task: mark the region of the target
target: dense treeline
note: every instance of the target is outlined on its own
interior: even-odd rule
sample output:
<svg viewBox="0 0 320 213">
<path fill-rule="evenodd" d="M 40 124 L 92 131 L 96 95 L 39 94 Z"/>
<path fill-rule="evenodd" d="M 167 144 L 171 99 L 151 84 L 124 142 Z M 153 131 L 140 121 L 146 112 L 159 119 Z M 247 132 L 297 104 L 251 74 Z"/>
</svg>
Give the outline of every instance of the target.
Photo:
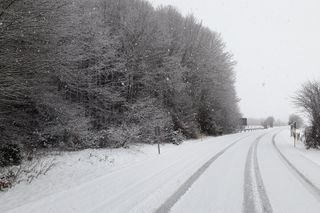
<svg viewBox="0 0 320 213">
<path fill-rule="evenodd" d="M 192 15 L 184 17 L 172 7 L 162 7 L 155 9 L 146 1 L 136 0 L 76 0 L 72 1 L 62 0 L 2 0 L 0 15 L 0 138 L 1 144 L 17 144 L 22 148 L 61 147 L 73 149 L 89 147 L 124 146 L 129 142 L 139 142 L 152 143 L 154 126 L 159 125 L 162 130 L 162 137 L 165 142 L 178 142 L 183 138 L 196 138 L 202 133 L 210 135 L 232 132 L 237 125 L 240 116 L 234 84 L 235 79 L 233 69 L 234 62 L 218 34 L 201 25 Z"/>
</svg>

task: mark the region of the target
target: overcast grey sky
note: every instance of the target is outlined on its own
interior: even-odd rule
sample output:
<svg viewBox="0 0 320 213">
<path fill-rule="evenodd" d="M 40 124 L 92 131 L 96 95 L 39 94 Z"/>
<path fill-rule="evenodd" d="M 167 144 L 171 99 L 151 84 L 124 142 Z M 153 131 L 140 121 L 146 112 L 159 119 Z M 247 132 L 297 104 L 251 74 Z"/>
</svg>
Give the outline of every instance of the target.
<svg viewBox="0 0 320 213">
<path fill-rule="evenodd" d="M 238 62 L 235 68 L 237 79 L 236 87 L 238 95 L 241 100 L 240 107 L 244 116 L 260 118 L 272 115 L 286 122 L 289 114 L 297 111 L 291 103 L 291 98 L 296 90 L 300 88 L 301 84 L 306 81 L 320 78 L 320 0 L 148 0 L 155 5 L 172 5 L 185 15 L 192 12 L 204 25 L 221 34 L 230 52 L 234 54 L 234 59 Z"/>
</svg>

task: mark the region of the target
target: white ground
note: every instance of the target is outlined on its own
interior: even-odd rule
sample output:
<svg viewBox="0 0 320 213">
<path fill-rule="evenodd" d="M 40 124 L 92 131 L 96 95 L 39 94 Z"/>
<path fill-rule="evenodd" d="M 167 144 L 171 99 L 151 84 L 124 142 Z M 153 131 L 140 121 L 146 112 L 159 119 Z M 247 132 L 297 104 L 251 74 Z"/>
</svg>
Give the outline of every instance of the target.
<svg viewBox="0 0 320 213">
<path fill-rule="evenodd" d="M 302 144 L 298 144 L 294 149 L 288 128 L 272 128 L 274 129 L 256 131 L 186 142 L 179 146 L 171 145 L 165 145 L 161 147 L 162 155 L 157 155 L 157 147 L 150 145 L 140 145 L 134 146 L 129 149 L 107 150 L 88 150 L 54 156 L 57 165 L 44 176 L 40 177 L 30 184 L 22 183 L 5 193 L 0 193 L 0 212 L 43 213 L 64 212 L 68 213 L 107 212 L 154 212 L 174 194 L 179 188 L 184 183 L 203 165 L 216 154 L 235 141 L 241 139 L 218 157 L 190 187 L 175 204 L 171 209 L 172 212 L 240 212 L 252 207 L 257 212 L 262 212 L 261 208 L 269 203 L 273 212 L 320 212 L 320 194 L 316 193 L 320 185 L 320 152 L 316 150 L 305 150 Z M 283 159 L 272 144 L 272 137 L 276 134 L 275 143 L 283 154 L 315 187 L 310 187 Z M 248 156 L 249 149 L 256 143 L 256 151 Z M 256 177 L 258 172 L 261 176 L 263 187 Z M 245 182 L 250 184 L 250 190 L 244 190 Z M 252 199 L 252 206 L 249 201 L 245 201 L 244 197 Z M 252 191 L 252 195 L 248 196 L 247 191 Z M 255 139 L 264 134 L 260 140 Z"/>
</svg>

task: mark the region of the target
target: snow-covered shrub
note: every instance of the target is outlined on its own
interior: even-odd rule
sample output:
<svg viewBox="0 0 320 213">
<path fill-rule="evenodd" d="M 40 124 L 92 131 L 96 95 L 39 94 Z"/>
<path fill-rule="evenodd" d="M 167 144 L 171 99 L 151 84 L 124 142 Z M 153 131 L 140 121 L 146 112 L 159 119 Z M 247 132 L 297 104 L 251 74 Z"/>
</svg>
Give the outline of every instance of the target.
<svg viewBox="0 0 320 213">
<path fill-rule="evenodd" d="M 123 124 L 123 125 L 116 127 L 112 127 L 107 130 L 107 136 L 105 140 L 101 141 L 104 146 L 109 147 L 126 147 L 130 143 L 138 142 L 139 134 L 139 126 L 135 125 L 131 125 Z"/>
<path fill-rule="evenodd" d="M 37 178 L 42 175 L 46 175 L 48 171 L 54 167 L 55 165 L 55 158 L 49 157 L 47 157 L 43 155 L 36 155 L 38 156 L 33 156 L 33 158 L 29 158 L 29 160 L 26 160 L 22 161 L 20 165 L 10 166 L 0 168 L 0 179 L 3 183 L 7 183 L 9 187 L 13 186 L 22 182 L 30 183 Z"/>
<path fill-rule="evenodd" d="M 0 167 L 4 167 L 9 166 L 16 165 L 20 164 L 21 160 L 22 160 L 21 151 L 18 145 L 14 144 L 7 144 L 0 146 Z"/>
<path fill-rule="evenodd" d="M 320 146 L 320 82 L 318 81 L 311 81 L 313 82 L 308 82 L 304 84 L 300 90 L 299 90 L 294 98 L 294 102 L 299 108 L 303 109 L 306 114 L 309 118 L 311 124 L 311 128 L 308 128 L 307 131 L 305 143 L 307 148 L 319 148 Z"/>
<path fill-rule="evenodd" d="M 305 129 L 304 138 L 305 136 L 304 142 L 307 149 L 312 148 L 319 148 L 320 146 L 320 133 L 319 129 L 318 129 L 314 126 L 310 126 Z"/>
<path fill-rule="evenodd" d="M 135 131 L 135 141 L 142 143 L 155 143 L 157 139 L 155 136 L 155 127 L 160 126 L 160 136 L 162 142 L 171 143 L 176 142 L 180 140 L 180 136 L 178 132 L 174 130 L 174 125 L 171 114 L 155 99 L 145 99 L 147 100 L 140 101 L 132 105 L 130 112 L 127 116 L 127 119 L 132 123 L 136 124 Z"/>
</svg>

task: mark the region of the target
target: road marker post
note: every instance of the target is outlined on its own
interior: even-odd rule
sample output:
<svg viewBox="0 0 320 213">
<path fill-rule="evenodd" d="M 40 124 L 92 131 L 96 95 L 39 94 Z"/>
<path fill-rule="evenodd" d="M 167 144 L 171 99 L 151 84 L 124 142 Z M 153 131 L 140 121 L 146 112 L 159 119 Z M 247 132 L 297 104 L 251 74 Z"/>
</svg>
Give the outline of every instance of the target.
<svg viewBox="0 0 320 213">
<path fill-rule="evenodd" d="M 295 121 L 292 125 L 293 125 L 292 129 L 293 129 L 294 145 L 294 147 L 296 147 L 297 133 L 296 129 L 297 131 L 297 125 Z"/>
<path fill-rule="evenodd" d="M 157 139 L 158 145 L 158 153 L 160 156 L 160 128 L 161 127 L 157 126 L 155 128 L 155 135 Z"/>
</svg>

